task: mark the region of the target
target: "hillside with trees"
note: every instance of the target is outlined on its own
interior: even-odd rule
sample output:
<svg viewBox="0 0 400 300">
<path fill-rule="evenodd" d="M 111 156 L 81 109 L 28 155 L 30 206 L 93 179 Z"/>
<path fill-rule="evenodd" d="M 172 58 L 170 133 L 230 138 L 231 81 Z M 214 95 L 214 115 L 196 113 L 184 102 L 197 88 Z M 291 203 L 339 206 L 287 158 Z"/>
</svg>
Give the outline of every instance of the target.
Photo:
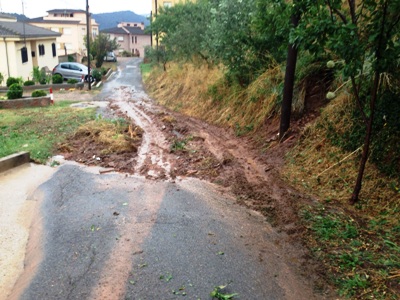
<svg viewBox="0 0 400 300">
<path fill-rule="evenodd" d="M 326 278 L 337 287 L 339 294 L 354 299 L 397 299 L 400 292 L 400 37 L 400 0 L 355 1 L 263 0 L 199 0 L 195 3 L 181 4 L 160 10 L 150 27 L 157 38 L 156 46 L 146 52 L 146 61 L 152 65 L 152 71 L 145 81 L 149 93 L 162 104 L 170 108 L 224 127 L 230 127 L 237 135 L 251 139 L 261 154 L 273 155 L 280 150 L 284 158 L 279 172 L 287 183 L 318 200 L 312 205 L 305 205 L 298 210 L 305 231 L 304 240 L 317 262 L 324 266 Z"/>
</svg>

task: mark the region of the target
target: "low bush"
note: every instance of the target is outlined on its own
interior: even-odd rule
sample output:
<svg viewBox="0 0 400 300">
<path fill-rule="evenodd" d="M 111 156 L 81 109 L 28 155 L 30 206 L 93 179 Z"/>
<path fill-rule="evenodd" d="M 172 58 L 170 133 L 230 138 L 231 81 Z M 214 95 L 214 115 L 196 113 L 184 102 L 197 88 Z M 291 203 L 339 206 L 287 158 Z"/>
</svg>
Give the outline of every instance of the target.
<svg viewBox="0 0 400 300">
<path fill-rule="evenodd" d="M 97 69 L 93 69 L 92 74 L 92 75 L 95 79 L 97 82 L 101 81 L 102 75 L 102 73 Z"/>
<path fill-rule="evenodd" d="M 103 67 L 101 67 L 101 74 L 104 76 L 107 74 L 108 70 L 107 68 Z"/>
<path fill-rule="evenodd" d="M 24 86 L 31 86 L 35 84 L 36 83 L 32 80 L 28 80 L 24 82 Z"/>
<path fill-rule="evenodd" d="M 9 77 L 6 82 L 7 87 L 12 87 L 10 86 L 16 83 L 18 84 L 19 83 L 19 79 L 18 79 L 14 77 Z"/>
<path fill-rule="evenodd" d="M 70 84 L 74 84 L 78 83 L 78 80 L 74 79 L 68 79 L 67 83 Z"/>
<path fill-rule="evenodd" d="M 7 94 L 7 98 L 10 99 L 16 99 L 21 98 L 23 94 L 23 90 L 22 86 L 18 83 L 15 83 L 10 86 L 8 91 Z"/>
<path fill-rule="evenodd" d="M 34 97 L 42 97 L 47 96 L 47 93 L 43 90 L 36 90 L 32 92 L 31 96 Z"/>
<path fill-rule="evenodd" d="M 52 76 L 52 80 L 53 84 L 58 84 L 63 83 L 63 79 L 61 75 L 57 74 L 56 74 Z"/>
<path fill-rule="evenodd" d="M 48 83 L 46 77 L 42 77 L 39 82 L 41 85 L 44 85 Z"/>
</svg>

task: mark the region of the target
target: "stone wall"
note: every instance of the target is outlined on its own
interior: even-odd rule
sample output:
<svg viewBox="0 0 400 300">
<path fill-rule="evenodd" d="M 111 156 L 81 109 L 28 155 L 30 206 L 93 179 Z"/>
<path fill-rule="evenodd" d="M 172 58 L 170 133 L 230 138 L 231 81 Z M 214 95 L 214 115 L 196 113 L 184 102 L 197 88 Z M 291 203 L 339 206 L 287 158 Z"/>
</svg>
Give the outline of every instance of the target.
<svg viewBox="0 0 400 300">
<path fill-rule="evenodd" d="M 38 97 L 32 98 L 31 97 L 9 100 L 0 100 L 0 109 L 15 109 L 31 107 L 43 107 L 48 106 L 52 103 L 51 102 L 50 96 L 46 96 L 42 97 Z"/>
</svg>

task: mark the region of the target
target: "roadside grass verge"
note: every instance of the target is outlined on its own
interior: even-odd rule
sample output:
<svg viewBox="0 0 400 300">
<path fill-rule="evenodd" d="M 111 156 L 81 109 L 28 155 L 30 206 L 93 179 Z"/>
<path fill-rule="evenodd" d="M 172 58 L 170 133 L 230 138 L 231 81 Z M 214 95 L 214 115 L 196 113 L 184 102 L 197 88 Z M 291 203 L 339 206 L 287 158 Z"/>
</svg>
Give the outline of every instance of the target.
<svg viewBox="0 0 400 300">
<path fill-rule="evenodd" d="M 54 153 L 57 144 L 61 142 L 69 136 L 73 134 L 80 125 L 94 119 L 96 115 L 95 109 L 86 109 L 82 110 L 68 107 L 74 102 L 68 101 L 60 101 L 51 106 L 39 108 L 31 108 L 12 110 L 0 110 L 0 157 L 4 157 L 11 154 L 21 151 L 29 151 L 31 155 L 31 159 L 38 163 L 45 163 Z"/>
<path fill-rule="evenodd" d="M 337 291 L 341 296 L 352 299 L 400 299 L 400 183 L 394 176 L 390 177 L 382 174 L 374 164 L 369 162 L 366 168 L 360 202 L 354 207 L 347 204 L 357 175 L 360 151 L 346 152 L 340 147 L 331 143 L 328 137 L 333 128 L 339 137 L 352 123 L 351 112 L 354 104 L 349 97 L 349 93 L 343 93 L 328 104 L 315 122 L 306 126 L 297 145 L 286 156 L 285 165 L 281 174 L 287 182 L 305 194 L 313 195 L 317 200 L 312 203 L 299 203 L 300 227 L 305 227 L 304 242 L 320 265 L 324 276 L 337 287 Z M 274 113 L 279 113 L 278 101 L 281 96 L 282 72 L 279 67 L 271 68 L 245 89 L 224 85 L 223 69 L 217 67 L 211 68 L 205 65 L 196 66 L 187 64 L 169 63 L 166 72 L 155 66 L 145 81 L 147 90 L 159 103 L 179 112 L 202 119 L 208 122 L 233 128 L 237 135 L 247 134 L 256 139 L 266 119 L 273 118 Z M 299 88 L 295 96 L 300 100 L 305 97 L 306 91 Z M 186 146 L 179 141 L 173 145 L 176 149 Z"/>
<path fill-rule="evenodd" d="M 332 144 L 328 137 L 329 131 L 343 132 L 348 125 L 349 127 L 353 102 L 344 94 L 339 96 L 326 107 L 317 121 L 304 129 L 300 141 L 286 156 L 286 165 L 283 173 L 287 181 L 305 193 L 316 196 L 318 200 L 315 204 L 303 206 L 300 211 L 303 223 L 307 230 L 306 241 L 315 257 L 324 265 L 327 275 L 337 287 L 341 295 L 353 299 L 399 299 L 400 291 L 400 199 L 399 184 L 396 179 L 383 175 L 372 162 L 367 164 L 359 203 L 353 207 L 348 204 L 357 176 L 360 151 L 348 152 Z"/>
<path fill-rule="evenodd" d="M 230 85 L 226 83 L 223 67 L 211 67 L 206 64 L 175 63 L 170 62 L 165 72 L 160 66 L 154 65 L 150 74 L 145 76 L 144 79 L 148 93 L 161 104 L 172 110 L 205 120 L 210 123 L 222 126 L 227 126 L 234 129 L 237 135 L 242 135 L 259 130 L 265 124 L 265 119 L 274 115 L 277 110 L 277 100 L 281 90 L 281 83 L 283 79 L 283 73 L 279 65 L 273 65 L 254 82 L 244 89 L 237 84 Z M 149 66 L 145 65 L 146 71 Z"/>
<path fill-rule="evenodd" d="M 142 63 L 141 65 L 140 63 L 140 68 L 143 80 L 145 80 L 150 74 L 153 67 L 153 64 L 151 63 Z"/>
</svg>

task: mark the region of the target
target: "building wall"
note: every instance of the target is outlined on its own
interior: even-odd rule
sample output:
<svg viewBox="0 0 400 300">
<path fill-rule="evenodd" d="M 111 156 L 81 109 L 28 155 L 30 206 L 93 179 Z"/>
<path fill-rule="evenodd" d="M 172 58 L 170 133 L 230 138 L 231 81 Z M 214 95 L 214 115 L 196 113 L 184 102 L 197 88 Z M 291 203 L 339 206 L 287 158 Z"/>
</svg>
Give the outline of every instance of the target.
<svg viewBox="0 0 400 300">
<path fill-rule="evenodd" d="M 79 13 L 75 13 L 73 18 L 68 18 L 56 17 L 48 16 L 43 18 L 44 20 L 73 21 L 79 21 L 79 24 L 66 24 L 61 22 L 59 23 L 30 23 L 30 24 L 50 30 L 63 34 L 57 39 L 57 47 L 59 55 L 65 55 L 65 46 L 68 54 L 79 53 L 77 54 L 86 55 L 86 46 L 84 42 L 84 38 L 87 34 L 86 19 L 86 14 Z M 99 32 L 99 28 L 97 23 L 92 18 L 90 23 L 91 29 L 90 29 L 93 39 L 97 36 Z"/>
<path fill-rule="evenodd" d="M 117 42 L 120 46 L 117 50 L 113 52 L 118 56 L 122 55 L 122 51 L 126 51 L 130 53 L 135 54 L 138 52 L 140 57 L 144 57 L 144 50 L 146 46 L 150 46 L 151 44 L 151 36 L 149 35 L 131 35 L 127 33 L 125 34 L 110 34 L 109 33 L 110 39 L 112 39 L 116 38 Z M 120 38 L 124 38 L 122 42 Z"/>
<path fill-rule="evenodd" d="M 52 49 L 52 44 L 55 43 L 56 45 L 56 39 L 52 39 L 48 40 L 40 40 L 36 42 L 37 46 L 36 48 L 36 52 L 37 64 L 33 66 L 38 66 L 40 69 L 44 67 L 48 67 L 51 71 L 58 63 L 58 52 L 56 48 L 56 54 L 57 55 L 53 56 Z M 45 50 L 45 54 L 41 56 L 39 53 L 38 46 L 43 43 Z"/>
<path fill-rule="evenodd" d="M 49 39 L 36 39 L 31 41 L 27 40 L 26 44 L 28 56 L 28 61 L 22 64 L 21 52 L 21 48 L 25 45 L 23 41 L 9 40 L 5 43 L 3 39 L 0 39 L 0 57 L 5 58 L 0 60 L 0 71 L 4 77 L 3 86 L 5 86 L 8 77 L 22 77 L 24 81 L 32 78 L 33 67 L 38 65 L 39 69 L 47 66 L 51 70 L 58 62 L 58 56 L 53 57 L 52 52 L 52 43 L 56 43 L 56 38 L 51 38 Z M 44 45 L 45 53 L 44 55 L 39 55 L 38 45 Z M 32 50 L 35 50 L 35 58 L 32 57 Z M 9 68 L 7 68 L 7 55 L 8 53 L 8 60 Z M 5 45 L 7 45 L 7 53 L 5 50 Z"/>
<path fill-rule="evenodd" d="M 157 3 L 158 8 L 161 7 L 170 6 L 174 6 L 175 4 L 182 3 L 191 2 L 189 1 L 195 2 L 195 0 L 152 0 L 152 11 L 153 15 L 156 14 L 156 1 Z M 157 10 L 158 12 L 158 9 Z"/>
</svg>

